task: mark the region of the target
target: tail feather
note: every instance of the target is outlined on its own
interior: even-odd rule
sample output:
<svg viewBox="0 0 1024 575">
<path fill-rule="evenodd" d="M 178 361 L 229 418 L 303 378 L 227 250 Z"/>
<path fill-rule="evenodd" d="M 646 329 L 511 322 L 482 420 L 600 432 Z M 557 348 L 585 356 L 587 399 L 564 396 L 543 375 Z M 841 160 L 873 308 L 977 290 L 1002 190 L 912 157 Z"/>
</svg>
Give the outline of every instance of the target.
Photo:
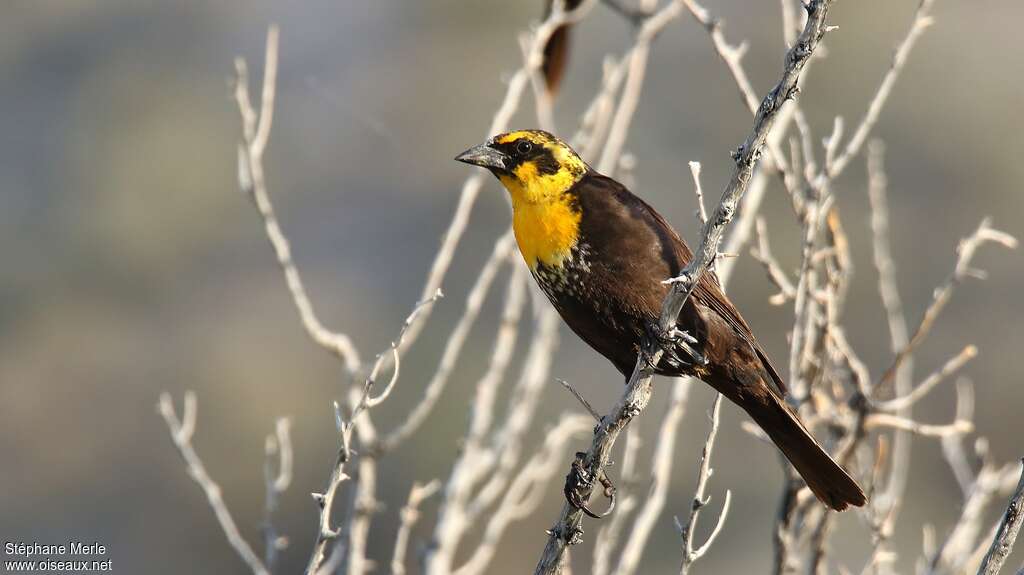
<svg viewBox="0 0 1024 575">
<path fill-rule="evenodd" d="M 765 432 L 793 465 L 818 499 L 833 509 L 841 511 L 851 505 L 859 507 L 866 503 L 866 496 L 858 484 L 817 442 L 790 407 L 771 392 L 764 397 L 765 401 L 743 406 L 748 413 Z"/>
</svg>

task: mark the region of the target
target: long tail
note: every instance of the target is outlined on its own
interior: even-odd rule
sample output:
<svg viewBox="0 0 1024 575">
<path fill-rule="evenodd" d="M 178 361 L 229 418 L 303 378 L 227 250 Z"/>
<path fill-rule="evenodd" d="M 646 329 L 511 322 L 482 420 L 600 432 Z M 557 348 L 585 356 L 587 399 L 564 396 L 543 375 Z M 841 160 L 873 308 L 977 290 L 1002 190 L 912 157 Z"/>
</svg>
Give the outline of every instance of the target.
<svg viewBox="0 0 1024 575">
<path fill-rule="evenodd" d="M 856 482 L 817 442 L 790 407 L 771 391 L 758 397 L 756 401 L 745 401 L 740 404 L 790 461 L 818 499 L 833 509 L 841 511 L 851 505 L 859 507 L 866 503 L 865 494 Z"/>
</svg>

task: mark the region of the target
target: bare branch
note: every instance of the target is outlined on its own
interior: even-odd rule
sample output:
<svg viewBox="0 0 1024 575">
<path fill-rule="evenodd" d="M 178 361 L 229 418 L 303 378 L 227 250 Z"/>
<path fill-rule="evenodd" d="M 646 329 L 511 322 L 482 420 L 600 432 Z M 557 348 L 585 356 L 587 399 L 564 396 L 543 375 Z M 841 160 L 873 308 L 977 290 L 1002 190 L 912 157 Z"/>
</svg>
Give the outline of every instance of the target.
<svg viewBox="0 0 1024 575">
<path fill-rule="evenodd" d="M 465 514 L 473 487 L 488 473 L 493 471 L 494 454 L 484 446 L 487 433 L 491 430 L 495 400 L 513 352 L 525 299 L 526 283 L 524 268 L 517 267 L 508 286 L 500 327 L 496 336 L 490 364 L 484 377 L 478 382 L 470 413 L 469 429 L 461 452 L 453 464 L 450 476 L 444 487 L 444 492 L 435 526 L 435 542 L 427 557 L 427 565 L 436 565 L 436 571 L 446 572 L 451 570 L 454 555 L 461 537 L 469 524 Z"/>
<path fill-rule="evenodd" d="M 524 368 L 508 402 L 510 410 L 502 426 L 494 432 L 491 444 L 487 447 L 469 441 L 456 463 L 445 487 L 444 498 L 426 561 L 426 571 L 432 573 L 451 573 L 454 567 L 455 553 L 464 533 L 490 506 L 508 495 L 522 451 L 524 434 L 528 431 L 545 383 L 550 380 L 549 373 L 554 350 L 557 343 L 558 315 L 551 309 L 546 309 L 541 315 L 526 358 L 523 362 Z M 473 498 L 471 489 L 484 478 L 485 482 Z"/>
<path fill-rule="evenodd" d="M 186 391 L 183 411 L 181 419 L 176 415 L 172 399 L 166 391 L 159 396 L 158 411 L 163 417 L 168 427 L 172 441 L 185 462 L 190 476 L 201 488 L 206 496 L 208 504 L 213 511 L 230 545 L 255 575 L 269 575 L 269 571 L 242 536 L 223 499 L 221 487 L 209 476 L 203 463 L 193 448 L 191 441 L 195 429 L 196 407 L 196 398 L 194 392 Z"/>
<path fill-rule="evenodd" d="M 416 304 L 413 310 L 404 321 L 395 340 L 391 343 L 389 351 L 379 354 L 369 374 L 365 379 L 363 386 L 363 392 L 355 405 L 350 419 L 355 420 L 361 411 L 375 407 L 388 398 L 398 380 L 400 371 L 399 349 L 407 332 L 416 321 L 420 314 L 444 295 L 439 290 L 429 298 Z M 371 392 L 385 362 L 386 357 L 392 357 L 393 369 L 392 376 L 388 383 L 378 396 L 371 396 Z"/>
<path fill-rule="evenodd" d="M 1024 521 L 1024 459 L 1021 459 L 1022 469 L 1020 480 L 1004 514 L 996 535 L 978 571 L 979 575 L 997 575 L 1001 569 L 1003 564 L 1011 553 L 1014 543 Z"/>
<path fill-rule="evenodd" d="M 682 559 L 680 574 L 684 575 L 688 572 L 691 565 L 705 554 L 722 528 L 729 509 L 730 497 L 730 491 L 726 491 L 725 501 L 717 524 L 705 543 L 698 548 L 694 549 L 694 531 L 697 524 L 701 509 L 710 502 L 710 496 L 705 495 L 707 484 L 714 470 L 710 467 L 710 460 L 720 420 L 721 394 L 716 394 L 710 417 L 711 426 L 702 453 L 698 476 L 697 486 L 691 507 L 689 519 L 684 526 L 677 519 L 676 522 L 683 542 Z"/>
</svg>

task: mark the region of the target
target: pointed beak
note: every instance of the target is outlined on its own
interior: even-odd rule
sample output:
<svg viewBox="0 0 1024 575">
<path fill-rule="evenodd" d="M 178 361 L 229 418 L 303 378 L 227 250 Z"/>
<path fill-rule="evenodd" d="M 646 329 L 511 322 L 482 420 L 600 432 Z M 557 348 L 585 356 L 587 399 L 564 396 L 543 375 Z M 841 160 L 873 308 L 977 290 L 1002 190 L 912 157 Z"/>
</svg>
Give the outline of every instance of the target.
<svg viewBox="0 0 1024 575">
<path fill-rule="evenodd" d="M 457 161 L 489 169 L 506 170 L 506 155 L 484 143 L 469 149 L 454 158 Z"/>
</svg>

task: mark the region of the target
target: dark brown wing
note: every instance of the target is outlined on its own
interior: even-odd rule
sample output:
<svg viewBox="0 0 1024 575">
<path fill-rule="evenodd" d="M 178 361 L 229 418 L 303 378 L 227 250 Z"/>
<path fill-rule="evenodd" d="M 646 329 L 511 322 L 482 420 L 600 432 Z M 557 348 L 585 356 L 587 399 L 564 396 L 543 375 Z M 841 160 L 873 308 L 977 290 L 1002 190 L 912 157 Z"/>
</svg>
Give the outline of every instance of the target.
<svg viewBox="0 0 1024 575">
<path fill-rule="evenodd" d="M 718 314 L 754 349 L 763 366 L 782 394 L 788 392 L 785 383 L 739 312 L 722 291 L 717 277 L 713 272 L 709 271 L 702 275 L 692 295 L 697 301 Z M 686 243 L 665 219 L 651 206 L 616 181 L 593 171 L 590 176 L 600 188 L 604 188 L 620 197 L 620 200 L 633 206 L 634 211 L 650 219 L 650 224 L 660 229 L 658 235 L 667 239 L 675 251 L 681 266 L 685 266 L 693 257 L 693 252 Z M 680 269 L 673 269 L 670 273 L 677 274 Z"/>
</svg>

